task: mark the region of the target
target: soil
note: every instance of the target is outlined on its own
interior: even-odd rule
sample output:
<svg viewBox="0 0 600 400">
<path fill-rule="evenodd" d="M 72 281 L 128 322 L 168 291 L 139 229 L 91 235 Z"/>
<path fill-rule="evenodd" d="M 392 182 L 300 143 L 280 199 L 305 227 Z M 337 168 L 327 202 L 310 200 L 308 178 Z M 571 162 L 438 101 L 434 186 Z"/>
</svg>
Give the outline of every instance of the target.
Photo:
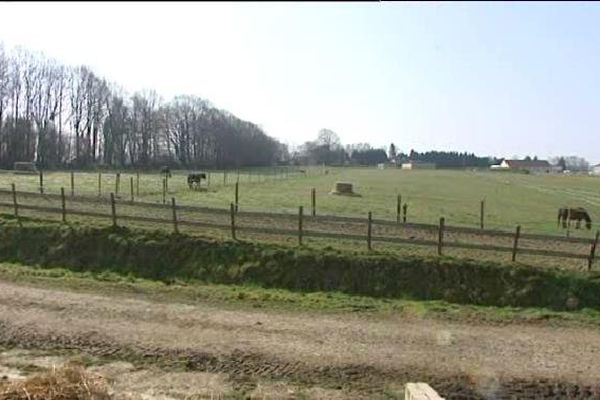
<svg viewBox="0 0 600 400">
<path fill-rule="evenodd" d="M 254 398 L 298 398 L 301 392 L 303 398 L 400 398 L 403 384 L 412 381 L 425 381 L 447 399 L 479 399 L 600 398 L 600 330 L 592 327 L 567 327 L 541 323 L 535 326 L 510 323 L 503 326 L 474 321 L 462 323 L 423 319 L 407 316 L 356 314 L 334 314 L 238 309 L 203 304 L 157 303 L 141 297 L 125 297 L 34 288 L 23 284 L 0 282 L 0 345 L 9 349 L 26 349 L 38 351 L 66 351 L 98 357 L 107 365 L 125 362 L 137 366 L 126 374 L 116 373 L 123 391 L 139 391 L 144 378 L 155 376 L 157 382 L 171 381 L 171 398 L 191 398 L 207 388 L 194 386 L 189 382 L 209 382 L 214 386 L 209 389 L 225 394 L 237 393 Z M 10 372 L 11 364 L 3 367 Z"/>
</svg>

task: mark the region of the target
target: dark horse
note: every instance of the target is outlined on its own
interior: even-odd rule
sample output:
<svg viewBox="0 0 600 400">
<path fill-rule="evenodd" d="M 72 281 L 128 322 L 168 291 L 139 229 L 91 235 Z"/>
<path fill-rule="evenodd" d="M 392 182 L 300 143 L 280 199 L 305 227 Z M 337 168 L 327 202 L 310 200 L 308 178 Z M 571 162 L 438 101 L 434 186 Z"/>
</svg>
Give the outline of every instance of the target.
<svg viewBox="0 0 600 400">
<path fill-rule="evenodd" d="M 576 221 L 576 229 L 580 229 L 581 220 L 586 220 L 586 228 L 589 230 L 592 226 L 592 222 L 590 217 L 587 211 L 583 208 L 568 208 L 560 208 L 558 212 L 558 225 L 559 227 L 562 220 L 562 227 L 567 229 L 567 224 L 570 228 L 571 219 Z"/>
<path fill-rule="evenodd" d="M 196 188 L 196 189 L 200 188 L 202 179 L 207 179 L 206 173 L 189 173 L 187 179 L 188 185 L 190 189 Z"/>
</svg>

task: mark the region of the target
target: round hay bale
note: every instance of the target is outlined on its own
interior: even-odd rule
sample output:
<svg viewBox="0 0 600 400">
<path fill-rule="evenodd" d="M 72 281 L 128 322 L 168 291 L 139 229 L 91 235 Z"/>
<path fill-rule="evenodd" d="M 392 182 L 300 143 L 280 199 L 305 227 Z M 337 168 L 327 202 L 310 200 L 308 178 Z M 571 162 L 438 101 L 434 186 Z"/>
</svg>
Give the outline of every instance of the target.
<svg viewBox="0 0 600 400">
<path fill-rule="evenodd" d="M 349 196 L 361 196 L 357 194 L 355 194 L 353 188 L 353 184 L 349 182 L 336 182 L 333 189 L 332 188 L 331 194 Z"/>
</svg>

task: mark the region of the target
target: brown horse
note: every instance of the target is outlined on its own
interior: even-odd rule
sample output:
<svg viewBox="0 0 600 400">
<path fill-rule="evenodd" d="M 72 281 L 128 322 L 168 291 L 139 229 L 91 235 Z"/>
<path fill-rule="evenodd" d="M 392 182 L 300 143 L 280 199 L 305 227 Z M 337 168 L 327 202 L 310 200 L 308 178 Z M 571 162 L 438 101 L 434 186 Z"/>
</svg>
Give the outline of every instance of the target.
<svg viewBox="0 0 600 400">
<path fill-rule="evenodd" d="M 564 207 L 559 209 L 558 214 L 558 225 L 559 227 L 562 220 L 562 227 L 565 228 L 570 227 L 571 220 L 576 220 L 576 229 L 579 229 L 581 224 L 581 220 L 586 220 L 586 228 L 589 230 L 592 226 L 592 222 L 590 217 L 587 211 L 583 208 L 568 208 Z"/>
</svg>

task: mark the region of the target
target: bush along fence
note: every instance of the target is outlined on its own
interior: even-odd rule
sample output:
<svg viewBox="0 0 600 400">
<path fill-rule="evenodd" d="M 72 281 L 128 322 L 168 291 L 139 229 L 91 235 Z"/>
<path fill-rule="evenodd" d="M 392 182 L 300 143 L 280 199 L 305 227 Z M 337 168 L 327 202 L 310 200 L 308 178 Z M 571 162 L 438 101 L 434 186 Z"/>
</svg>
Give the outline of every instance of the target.
<svg viewBox="0 0 600 400">
<path fill-rule="evenodd" d="M 130 181 L 130 196 L 124 196 L 127 200 L 120 199 L 112 192 L 109 198 L 90 196 L 67 196 L 64 188 L 57 194 L 17 191 L 14 183 L 10 190 L 0 190 L 0 207 L 6 209 L 18 219 L 26 212 L 60 216 L 60 221 L 67 222 L 72 217 L 109 220 L 115 227 L 121 222 L 136 222 L 148 224 L 153 227 L 160 226 L 172 226 L 173 232 L 179 232 L 180 227 L 215 229 L 230 232 L 232 239 L 236 240 L 240 233 L 294 237 L 301 246 L 306 238 L 317 238 L 363 242 L 369 251 L 378 243 L 430 247 L 437 250 L 437 255 L 443 255 L 446 248 L 506 253 L 515 262 L 519 255 L 531 255 L 571 259 L 585 261 L 588 269 L 593 267 L 600 231 L 592 239 L 522 233 L 520 225 L 513 231 L 497 230 L 447 225 L 443 216 L 437 224 L 406 223 L 406 203 L 401 208 L 401 198 L 398 196 L 398 212 L 395 220 L 375 219 L 370 211 L 363 218 L 326 215 L 316 215 L 314 201 L 311 205 L 311 213 L 307 215 L 301 205 L 296 214 L 268 212 L 240 211 L 237 203 L 232 202 L 227 209 L 179 205 L 174 197 L 166 204 L 135 201 L 133 177 Z"/>
</svg>

